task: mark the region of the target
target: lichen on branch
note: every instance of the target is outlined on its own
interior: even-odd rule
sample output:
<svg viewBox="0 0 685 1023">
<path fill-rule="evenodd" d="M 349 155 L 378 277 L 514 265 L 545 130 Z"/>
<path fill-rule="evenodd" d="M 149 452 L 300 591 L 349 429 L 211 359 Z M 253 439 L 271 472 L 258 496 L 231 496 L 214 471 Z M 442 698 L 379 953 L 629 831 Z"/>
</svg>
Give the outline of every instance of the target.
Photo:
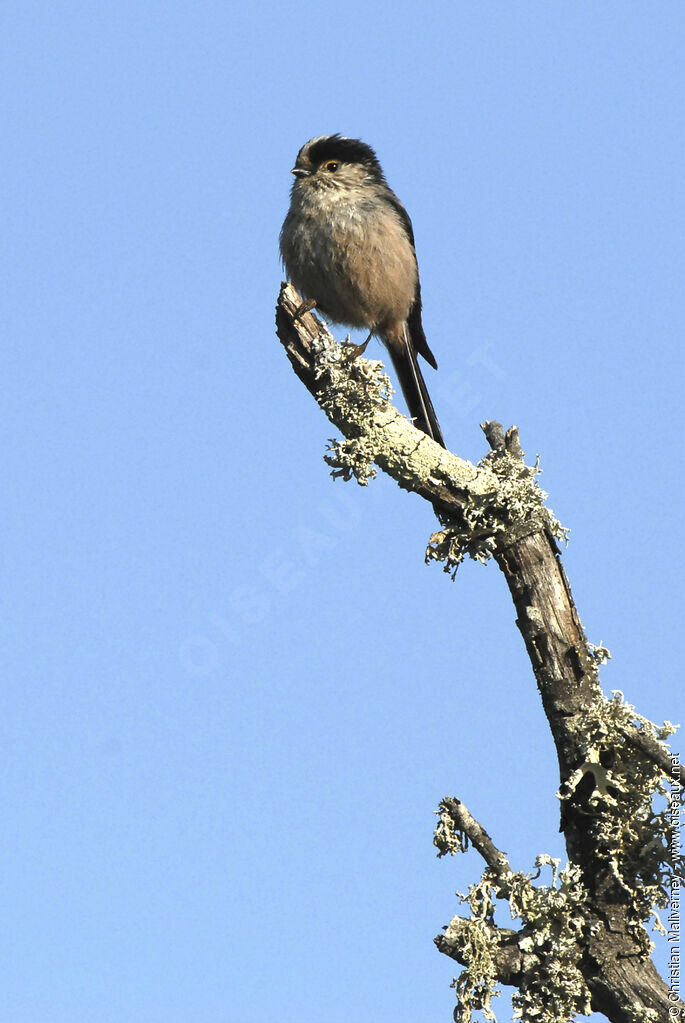
<svg viewBox="0 0 685 1023">
<path fill-rule="evenodd" d="M 471 912 L 468 918 L 454 917 L 436 943 L 465 966 L 453 983 L 457 993 L 456 1023 L 471 1023 L 474 1012 L 481 1010 L 485 1019 L 497 1023 L 492 1000 L 500 994 L 500 983 L 515 983 L 518 989 L 512 996 L 513 1018 L 540 1023 L 565 1023 L 591 1011 L 591 994 L 580 967 L 583 953 L 582 933 L 588 926 L 585 916 L 586 894 L 579 868 L 569 864 L 560 870 L 559 861 L 543 854 L 536 859 L 537 873 L 515 872 L 503 878 L 486 869 L 478 883 L 469 887 L 468 894 L 456 893 Z M 495 922 L 498 900 L 507 901 L 511 919 L 522 921 L 520 931 L 497 927 Z M 552 867 L 552 882 L 548 885 L 533 885 L 543 866 Z"/>
<path fill-rule="evenodd" d="M 552 867 L 552 884 L 535 884 L 538 875 L 513 872 L 506 857 L 457 799 L 442 800 L 435 840 L 440 855 L 464 851 L 472 843 L 487 863 L 481 879 L 462 899 L 472 912 L 468 918 L 455 917 L 435 942 L 440 950 L 466 967 L 457 980 L 459 1020 L 466 1022 L 478 1010 L 494 1021 L 492 1002 L 499 983 L 516 987 L 515 1012 L 527 1023 L 567 1023 L 593 1008 L 615 1023 L 651 1023 L 674 1011 L 685 1012 L 649 959 L 651 944 L 644 926 L 664 903 L 669 884 L 683 873 L 682 860 L 667 843 L 679 810 L 680 786 L 685 783 L 685 767 L 665 744 L 674 727 L 651 725 L 617 694 L 609 701 L 602 695 L 597 672 L 608 651 L 588 643 L 564 569 L 558 542 L 568 534 L 545 506 L 546 496 L 537 484 L 539 465 L 526 466 L 517 430 L 492 421 L 482 424 L 491 452 L 475 464 L 446 450 L 416 428 L 392 405 L 392 389 L 380 362 L 365 359 L 354 345 L 336 342 L 320 319 L 305 310 L 294 287 L 284 284 L 277 305 L 277 332 L 294 370 L 343 437 L 331 441 L 325 457 L 333 476 L 367 486 L 379 468 L 432 505 L 442 526 L 429 543 L 426 561 L 439 561 L 452 576 L 466 556 L 484 562 L 493 555 L 506 580 L 557 753 L 560 779 L 561 822 L 570 861 L 563 869 L 546 855 L 536 863 Z M 521 925 L 517 930 L 497 925 L 495 907 L 499 901 Z"/>
<path fill-rule="evenodd" d="M 522 456 L 514 456 L 503 448 L 488 452 L 478 464 L 478 470 L 490 469 L 498 481 L 498 489 L 489 493 L 468 496 L 463 506 L 461 518 L 448 521 L 442 529 L 431 536 L 426 553 L 426 564 L 435 561 L 443 563 L 443 570 L 455 577 L 458 568 L 466 557 L 483 563 L 490 559 L 504 538 L 508 544 L 533 530 L 546 529 L 557 539 L 568 541 L 568 532 L 545 505 L 548 496 L 535 482 L 540 472 L 538 460 L 533 467 L 525 465 Z"/>
</svg>

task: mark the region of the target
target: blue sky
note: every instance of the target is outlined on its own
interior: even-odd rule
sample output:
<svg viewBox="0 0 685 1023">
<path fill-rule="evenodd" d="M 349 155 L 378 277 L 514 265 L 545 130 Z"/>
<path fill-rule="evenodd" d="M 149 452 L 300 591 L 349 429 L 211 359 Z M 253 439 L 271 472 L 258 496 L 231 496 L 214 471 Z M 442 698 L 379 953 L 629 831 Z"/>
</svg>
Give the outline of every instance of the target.
<svg viewBox="0 0 685 1023">
<path fill-rule="evenodd" d="M 322 457 L 332 428 L 292 373 L 274 334 L 274 306 L 281 275 L 276 249 L 296 152 L 310 136 L 337 130 L 372 143 L 414 222 L 423 289 L 426 333 L 441 368 L 427 379 L 449 446 L 476 461 L 486 449 L 478 424 L 487 417 L 518 424 L 531 461 L 539 452 L 551 506 L 573 534 L 564 560 L 588 637 L 614 653 L 602 677 L 652 719 L 682 721 L 681 454 L 684 235 L 685 10 L 680 2 L 559 2 L 230 4 L 216 1 L 10 2 L 0 12 L 0 102 L 3 118 L 3 537 L 5 657 L 0 733 L 3 822 L 0 1023 L 413 1023 L 451 1019 L 455 965 L 435 951 L 431 939 L 459 908 L 453 892 L 481 876 L 477 855 L 437 861 L 431 843 L 433 811 L 443 794 L 461 796 L 518 869 L 530 869 L 539 851 L 561 856 L 554 753 L 503 580 L 495 566 L 465 565 L 454 584 L 422 558 L 434 521 L 428 507 L 382 478 L 366 490 L 329 479 Z"/>
</svg>

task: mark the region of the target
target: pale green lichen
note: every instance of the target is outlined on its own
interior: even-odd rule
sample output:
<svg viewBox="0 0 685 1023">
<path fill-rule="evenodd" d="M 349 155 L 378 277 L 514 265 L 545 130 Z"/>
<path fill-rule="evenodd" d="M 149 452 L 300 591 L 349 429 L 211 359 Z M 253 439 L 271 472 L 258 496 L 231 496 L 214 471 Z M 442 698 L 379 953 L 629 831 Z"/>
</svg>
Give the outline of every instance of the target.
<svg viewBox="0 0 685 1023">
<path fill-rule="evenodd" d="M 451 986 L 455 988 L 457 996 L 457 1008 L 454 1014 L 455 1023 L 472 1023 L 474 1010 L 482 1012 L 484 1020 L 497 1022 L 497 1018 L 492 1008 L 492 999 L 501 995 L 496 979 L 496 967 L 492 955 L 492 933 L 485 920 L 473 917 L 460 936 L 460 950 L 465 959 L 469 963 L 469 967 L 453 980 Z"/>
<path fill-rule="evenodd" d="M 407 429 L 407 421 L 392 404 L 393 388 L 381 362 L 360 358 L 360 349 L 348 341 L 340 344 L 324 328 L 310 346 L 315 358 L 314 375 L 318 382 L 317 399 L 330 420 L 343 428 L 347 439 L 331 441 L 325 459 L 336 479 L 353 480 L 365 486 L 375 477 L 377 463 L 404 487 L 411 490 L 422 480 L 448 489 L 459 495 L 461 508 L 456 519 L 443 520 L 445 529 L 431 538 L 426 559 L 444 561 L 446 571 L 453 573 L 466 555 L 484 562 L 492 555 L 498 535 L 505 531 L 513 539 L 543 525 L 557 537 L 565 540 L 566 532 L 544 505 L 545 495 L 535 483 L 538 467 L 531 468 L 504 449 L 489 452 L 477 466 L 428 442 L 423 434 Z"/>
<path fill-rule="evenodd" d="M 468 839 L 464 832 L 456 828 L 448 810 L 441 804 L 439 810 L 435 812 L 438 817 L 438 822 L 434 830 L 433 843 L 438 849 L 437 856 L 454 855 L 459 852 L 465 853 L 468 848 Z"/>
<path fill-rule="evenodd" d="M 562 802 L 571 799 L 582 779 L 591 774 L 594 787 L 586 802 L 592 810 L 591 833 L 600 861 L 605 864 L 623 893 L 629 924 L 635 940 L 645 956 L 654 948 L 642 926 L 653 916 L 656 930 L 664 931 L 656 911 L 668 905 L 671 877 L 685 877 L 685 864 L 682 858 L 672 862 L 669 843 L 671 824 L 669 789 L 661 767 L 626 741 L 626 732 L 636 729 L 655 742 L 662 743 L 677 730 L 669 721 L 659 726 L 638 714 L 619 691 L 614 691 L 610 700 L 601 695 L 576 723 L 579 745 L 585 752 L 584 761 L 559 792 Z M 597 664 L 609 654 L 605 649 L 590 647 L 584 667 L 587 672 L 596 674 Z"/>
<path fill-rule="evenodd" d="M 639 1006 L 625 1009 L 623 1011 L 630 1014 L 631 1023 L 659 1023 L 659 1015 L 656 1010 Z"/>
<path fill-rule="evenodd" d="M 536 479 L 540 472 L 538 461 L 532 468 L 505 450 L 499 449 L 487 454 L 478 465 L 479 470 L 491 470 L 497 483 L 490 492 L 467 495 L 460 520 L 446 522 L 443 529 L 431 536 L 426 553 L 426 562 L 437 561 L 443 563 L 443 570 L 455 577 L 457 570 L 466 557 L 483 563 L 490 559 L 496 548 L 498 540 L 504 532 L 511 541 L 543 526 L 557 539 L 567 542 L 568 532 L 544 504 L 548 496 L 537 484 Z"/>
<path fill-rule="evenodd" d="M 340 478 L 347 482 L 354 477 L 359 485 L 366 486 L 371 480 L 376 478 L 377 470 L 374 461 L 376 454 L 375 447 L 362 437 L 343 441 L 331 439 L 328 446 L 329 454 L 325 455 L 324 459 L 331 468 L 331 475 L 335 479 Z"/>
<path fill-rule="evenodd" d="M 359 348 L 348 341 L 339 344 L 326 333 L 321 334 L 313 346 L 317 359 L 315 375 L 322 385 L 317 397 L 322 408 L 334 421 L 340 419 L 359 424 L 359 436 L 342 441 L 332 439 L 328 446 L 329 453 L 323 457 L 332 470 L 333 477 L 348 480 L 355 478 L 360 485 L 367 485 L 376 475 L 375 461 L 379 440 L 369 428 L 378 412 L 387 408 L 394 392 L 389 379 L 381 362 L 359 358 Z"/>
<path fill-rule="evenodd" d="M 548 856 L 539 856 L 536 861 L 537 866 L 549 865 L 553 867 L 553 880 L 550 886 L 533 886 L 526 877 L 513 885 L 509 901 L 512 916 L 520 919 L 531 932 L 519 943 L 522 950 L 533 955 L 537 961 L 535 968 L 528 968 L 525 984 L 512 996 L 513 1018 L 540 1023 L 566 1023 L 579 1014 L 586 1015 L 591 1012 L 591 995 L 579 966 L 582 946 L 580 939 L 586 923 L 583 911 L 587 896 L 578 867 L 568 864 L 559 872 L 559 862 Z"/>
<path fill-rule="evenodd" d="M 494 925 L 496 899 L 507 901 L 512 918 L 521 920 L 522 927 L 516 942 L 521 955 L 520 978 L 512 1002 L 515 1008 L 514 1018 L 529 1023 L 567 1023 L 590 1011 L 590 994 L 580 969 L 580 959 L 599 923 L 589 913 L 588 897 L 579 866 L 569 865 L 559 871 L 559 861 L 540 855 L 535 864 L 553 868 L 552 885 L 534 886 L 535 875 L 486 872 L 462 899 L 472 910 L 470 919 L 455 918 L 446 931 L 467 967 L 453 983 L 457 990 L 458 1006 L 454 1016 L 458 1023 L 471 1023 L 474 1011 L 482 1009 L 485 1020 L 496 1020 L 490 1002 L 498 991 L 495 966 L 498 947 L 505 933 Z M 585 798 L 588 832 L 596 851 L 598 869 L 604 868 L 621 891 L 621 901 L 636 948 L 646 958 L 654 948 L 644 928 L 651 916 L 655 928 L 663 932 L 656 910 L 667 905 L 672 877 L 685 877 L 684 859 L 673 860 L 669 843 L 672 820 L 669 797 L 674 798 L 660 766 L 626 741 L 626 734 L 636 729 L 655 742 L 662 743 L 677 730 L 669 721 L 660 727 L 637 713 L 618 691 L 609 699 L 600 697 L 577 718 L 578 743 L 585 760 L 559 793 L 559 799 L 570 800 L 582 780 L 592 775 L 593 790 Z M 468 838 L 456 828 L 446 806 L 441 804 L 434 840 L 439 856 L 466 851 Z M 585 674 L 596 680 L 599 666 L 611 656 L 605 647 L 589 645 L 578 652 Z M 653 1019 L 640 1008 L 636 1020 Z"/>
<path fill-rule="evenodd" d="M 457 947 L 466 967 L 452 985 L 457 993 L 456 1023 L 472 1023 L 474 1012 L 481 1011 L 485 1020 L 497 1022 L 491 1000 L 500 993 L 497 978 L 496 957 L 498 932 L 494 924 L 496 900 L 507 899 L 512 919 L 521 919 L 522 927 L 517 943 L 521 955 L 522 981 L 519 990 L 512 996 L 513 1018 L 530 1023 L 567 1023 L 590 1012 L 591 996 L 579 967 L 582 952 L 579 934 L 585 926 L 583 909 L 587 894 L 581 881 L 579 868 L 569 865 L 559 871 L 559 862 L 548 856 L 541 856 L 535 861 L 538 868 L 547 865 L 553 867 L 552 885 L 534 886 L 531 881 L 540 874 L 509 873 L 498 877 L 487 869 L 478 884 L 470 886 L 468 894 L 460 895 L 461 901 L 471 907 L 470 919 L 454 918 L 446 932 Z"/>
</svg>

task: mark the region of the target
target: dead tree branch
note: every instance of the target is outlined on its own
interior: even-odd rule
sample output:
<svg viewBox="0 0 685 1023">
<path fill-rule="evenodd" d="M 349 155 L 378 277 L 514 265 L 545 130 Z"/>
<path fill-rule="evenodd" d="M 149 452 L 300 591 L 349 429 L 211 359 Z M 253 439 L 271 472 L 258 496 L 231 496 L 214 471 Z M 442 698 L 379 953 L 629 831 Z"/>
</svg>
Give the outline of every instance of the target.
<svg viewBox="0 0 685 1023">
<path fill-rule="evenodd" d="M 392 404 L 389 383 L 380 363 L 358 358 L 355 346 L 337 343 L 313 313 L 296 316 L 302 300 L 290 284 L 282 286 L 277 308 L 277 331 L 295 372 L 345 439 L 333 443 L 326 458 L 335 475 L 366 485 L 380 467 L 405 488 L 431 502 L 442 526 L 430 539 L 426 559 L 442 561 L 446 571 L 454 572 L 464 557 L 494 559 L 506 578 L 557 752 L 560 779 L 561 821 L 570 863 L 562 872 L 545 856 L 539 863 L 555 866 L 552 886 L 533 886 L 534 875 L 514 874 L 505 857 L 457 798 L 443 799 L 436 841 L 442 853 L 460 851 L 469 840 L 485 860 L 486 872 L 469 897 L 470 919 L 455 918 L 435 944 L 466 968 L 457 985 L 460 1003 L 471 1008 L 488 1005 L 493 981 L 516 986 L 518 1004 L 541 1020 L 555 1023 L 592 1008 L 616 1023 L 685 1018 L 685 1010 L 653 967 L 645 924 L 654 908 L 665 905 L 667 880 L 679 869 L 668 857 L 667 816 L 652 813 L 652 796 L 667 793 L 664 778 L 673 784 L 674 763 L 664 742 L 674 729 L 667 724 L 660 729 L 643 718 L 618 695 L 609 701 L 601 692 L 597 671 L 609 652 L 591 645 L 585 635 L 563 567 L 558 542 L 565 532 L 545 505 L 533 468 L 526 466 L 517 431 L 491 421 L 482 425 L 491 449 L 477 465 L 446 451 L 417 429 Z M 506 899 L 523 924 L 519 932 L 495 926 L 493 899 Z"/>
</svg>

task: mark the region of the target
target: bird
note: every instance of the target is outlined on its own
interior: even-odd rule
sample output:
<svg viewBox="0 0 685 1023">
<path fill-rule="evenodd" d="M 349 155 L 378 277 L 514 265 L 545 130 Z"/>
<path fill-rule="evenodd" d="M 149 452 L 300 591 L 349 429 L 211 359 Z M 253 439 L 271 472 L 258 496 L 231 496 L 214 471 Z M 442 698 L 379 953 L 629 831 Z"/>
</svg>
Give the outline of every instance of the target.
<svg viewBox="0 0 685 1023">
<path fill-rule="evenodd" d="M 280 233 L 279 244 L 284 270 L 305 301 L 302 308 L 316 307 L 325 317 L 338 324 L 370 331 L 362 350 L 374 334 L 386 347 L 415 426 L 445 448 L 443 436 L 418 361 L 419 354 L 437 371 L 437 362 L 427 342 L 423 327 L 421 291 L 412 222 L 405 208 L 388 184 L 374 149 L 359 139 L 336 134 L 313 137 L 301 147 L 291 172 L 294 176 L 289 208 Z"/>
</svg>

